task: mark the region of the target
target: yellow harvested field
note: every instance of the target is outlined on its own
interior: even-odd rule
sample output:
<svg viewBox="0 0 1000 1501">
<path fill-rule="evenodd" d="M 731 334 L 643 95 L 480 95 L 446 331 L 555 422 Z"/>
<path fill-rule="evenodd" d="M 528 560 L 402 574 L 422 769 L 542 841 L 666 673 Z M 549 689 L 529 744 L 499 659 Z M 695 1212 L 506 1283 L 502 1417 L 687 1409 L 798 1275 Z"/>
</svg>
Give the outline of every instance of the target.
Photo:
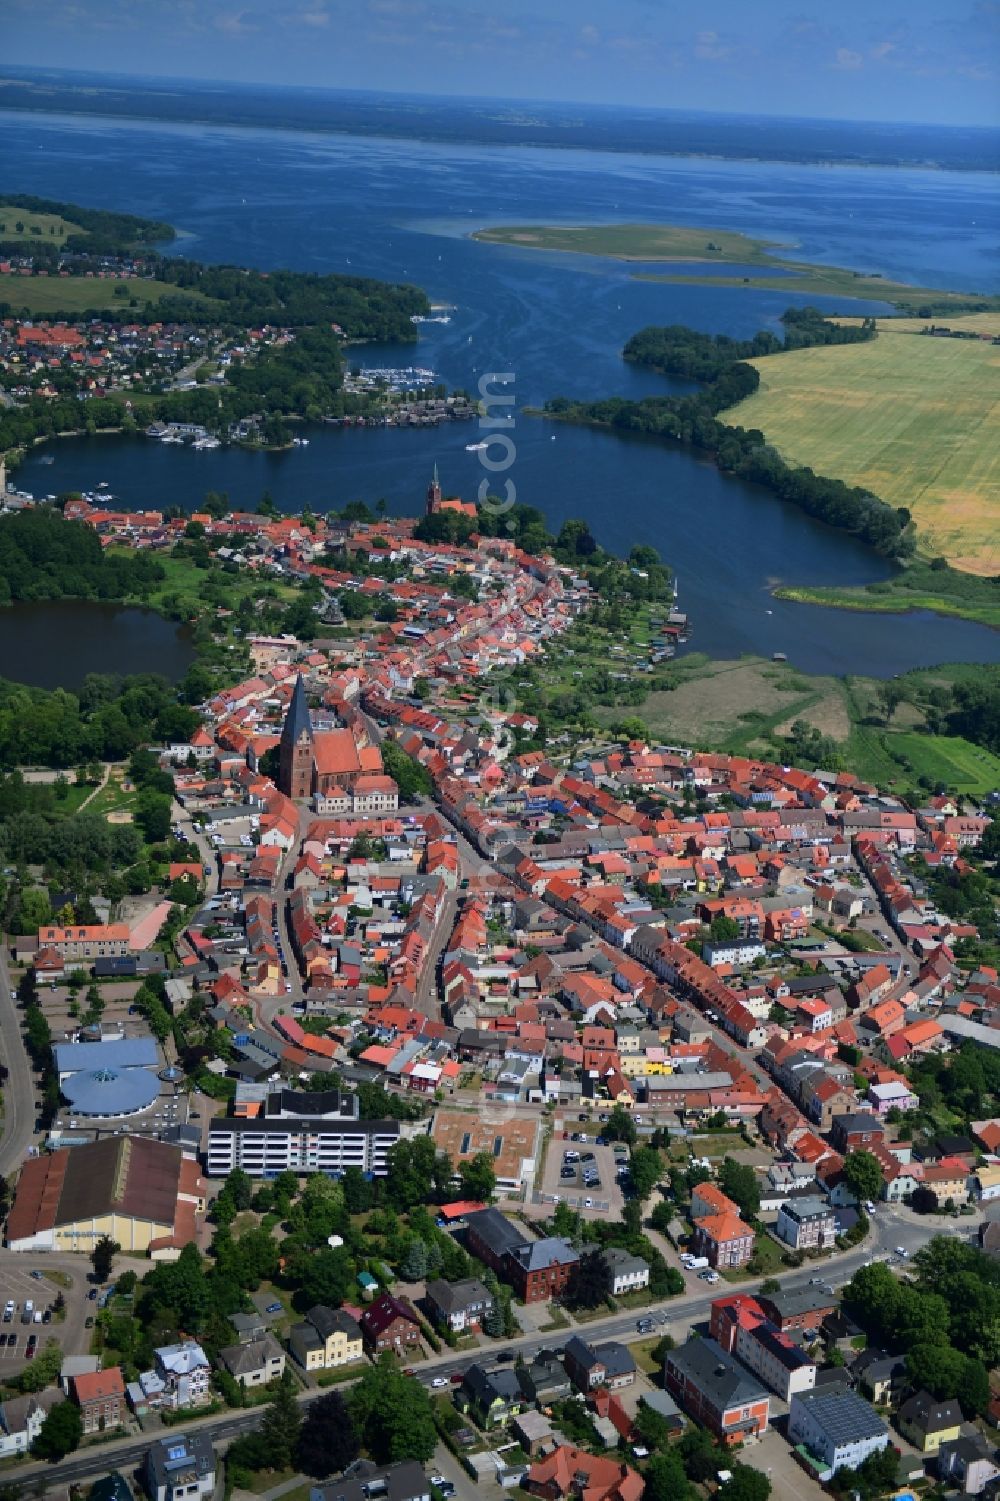
<svg viewBox="0 0 1000 1501">
<path fill-rule="evenodd" d="M 1000 346 L 983 340 L 939 338 L 919 334 L 925 320 L 880 320 L 878 338 L 866 344 L 814 347 L 755 360 L 762 381 L 758 392 L 723 415 L 730 424 L 760 429 L 788 462 L 811 466 L 818 474 L 863 486 L 890 504 L 909 508 L 917 525 L 919 550 L 927 556 L 943 555 L 956 568 L 985 576 L 1000 572 Z M 967 320 L 978 327 L 981 317 Z"/>
</svg>

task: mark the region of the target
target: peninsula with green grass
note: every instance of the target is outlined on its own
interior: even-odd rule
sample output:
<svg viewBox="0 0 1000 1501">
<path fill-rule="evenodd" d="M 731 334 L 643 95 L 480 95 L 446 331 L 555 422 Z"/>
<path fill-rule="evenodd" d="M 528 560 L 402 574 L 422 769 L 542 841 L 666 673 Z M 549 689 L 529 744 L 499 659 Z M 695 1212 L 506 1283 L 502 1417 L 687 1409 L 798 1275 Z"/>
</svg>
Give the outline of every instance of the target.
<svg viewBox="0 0 1000 1501">
<path fill-rule="evenodd" d="M 885 302 L 901 310 L 929 317 L 948 312 L 1000 310 L 1000 297 L 914 286 L 871 272 L 805 262 L 794 258 L 795 244 L 748 236 L 740 232 L 704 227 L 618 223 L 599 225 L 506 225 L 480 228 L 471 235 L 474 240 L 520 248 L 592 255 L 647 264 L 658 262 L 690 266 L 701 264 L 734 267 L 731 277 L 712 272 L 648 271 L 634 273 L 638 279 L 697 285 L 730 286 Z"/>
</svg>

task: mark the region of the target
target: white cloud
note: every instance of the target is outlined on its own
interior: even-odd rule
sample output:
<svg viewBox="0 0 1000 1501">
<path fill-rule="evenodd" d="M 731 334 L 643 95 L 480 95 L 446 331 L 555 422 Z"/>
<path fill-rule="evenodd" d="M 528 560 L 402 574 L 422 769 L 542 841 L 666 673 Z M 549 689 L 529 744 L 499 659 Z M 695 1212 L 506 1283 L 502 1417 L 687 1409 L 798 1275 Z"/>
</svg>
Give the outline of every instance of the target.
<svg viewBox="0 0 1000 1501">
<path fill-rule="evenodd" d="M 858 70 L 864 66 L 864 57 L 856 51 L 845 47 L 837 48 L 835 56 L 834 67 L 841 70 Z"/>
</svg>

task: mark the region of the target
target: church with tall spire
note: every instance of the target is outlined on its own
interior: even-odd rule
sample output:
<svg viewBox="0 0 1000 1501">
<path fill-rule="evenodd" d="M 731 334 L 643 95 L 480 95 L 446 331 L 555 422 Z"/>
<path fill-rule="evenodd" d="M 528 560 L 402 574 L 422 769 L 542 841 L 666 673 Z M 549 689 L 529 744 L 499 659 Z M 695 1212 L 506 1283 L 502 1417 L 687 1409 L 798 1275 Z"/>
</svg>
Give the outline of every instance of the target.
<svg viewBox="0 0 1000 1501">
<path fill-rule="evenodd" d="M 293 799 L 307 799 L 312 792 L 314 757 L 314 732 L 301 673 L 297 678 L 279 741 L 279 768 L 278 789 Z"/>
<path fill-rule="evenodd" d="M 312 800 L 317 811 L 335 813 L 376 813 L 392 811 L 398 806 L 398 790 L 394 781 L 385 775 L 379 746 L 372 743 L 362 720 L 356 715 L 350 728 L 342 724 L 329 728 L 331 715 L 322 711 L 318 729 L 313 723 L 301 674 L 294 684 L 279 739 L 277 787 L 292 800 Z"/>
</svg>

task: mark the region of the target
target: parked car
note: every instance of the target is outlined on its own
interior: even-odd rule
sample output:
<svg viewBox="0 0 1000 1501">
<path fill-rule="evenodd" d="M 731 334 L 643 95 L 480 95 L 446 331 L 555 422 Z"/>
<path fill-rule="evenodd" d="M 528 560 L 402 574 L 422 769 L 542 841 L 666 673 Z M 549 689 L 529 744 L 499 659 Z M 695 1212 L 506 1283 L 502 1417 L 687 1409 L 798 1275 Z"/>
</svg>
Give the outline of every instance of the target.
<svg viewBox="0 0 1000 1501">
<path fill-rule="evenodd" d="M 85 1321 L 85 1328 L 89 1329 L 93 1328 L 94 1324 L 94 1320 L 93 1316 L 88 1316 Z"/>
<path fill-rule="evenodd" d="M 279 1302 L 273 1302 L 266 1306 L 265 1312 L 269 1315 L 283 1313 L 283 1305 Z"/>
<path fill-rule="evenodd" d="M 91 1288 L 88 1293 L 88 1301 L 96 1301 L 98 1296 L 98 1292 L 97 1288 Z"/>
<path fill-rule="evenodd" d="M 432 1389 L 438 1389 L 445 1388 L 448 1384 L 446 1378 L 442 1377 L 436 1377 L 432 1379 L 431 1384 Z"/>
</svg>

